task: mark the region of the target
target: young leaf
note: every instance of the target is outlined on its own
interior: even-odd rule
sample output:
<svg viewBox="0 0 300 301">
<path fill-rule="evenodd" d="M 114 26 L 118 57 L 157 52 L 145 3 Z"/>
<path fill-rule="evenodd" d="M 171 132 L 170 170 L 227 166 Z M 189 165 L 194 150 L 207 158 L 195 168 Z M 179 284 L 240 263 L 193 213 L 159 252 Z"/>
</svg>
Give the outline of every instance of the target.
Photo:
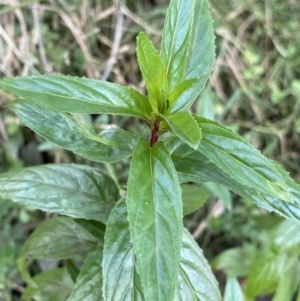
<svg viewBox="0 0 300 301">
<path fill-rule="evenodd" d="M 212 271 L 200 248 L 186 229 L 184 228 L 182 240 L 181 257 L 179 277 L 176 288 L 175 296 L 173 301 L 199 300 L 204 301 L 222 301 L 218 285 L 218 284 Z"/>
<path fill-rule="evenodd" d="M 107 301 L 102 298 L 102 269 L 101 265 L 102 259 L 102 249 L 99 249 L 94 252 L 90 254 L 83 266 L 78 276 L 77 277 L 76 282 L 71 294 L 67 300 L 68 301 Z"/>
<path fill-rule="evenodd" d="M 103 260 L 102 264 L 103 270 L 103 299 L 107 301 L 120 300 L 133 300 L 140 301 L 144 300 L 143 291 L 141 286 L 140 277 L 136 269 L 135 257 L 130 240 L 129 224 L 127 218 L 127 206 L 125 202 L 121 201 L 116 204 L 111 213 L 107 225 L 107 229 L 105 235 L 105 243 L 103 253 Z"/>
<path fill-rule="evenodd" d="M 98 239 L 83 227 L 79 225 L 76 221 L 71 218 L 65 217 L 56 217 L 44 221 L 39 225 L 26 241 L 20 250 L 19 257 L 24 257 L 32 259 L 65 259 L 73 257 L 77 255 L 84 255 L 96 249 L 100 244 L 103 245 L 103 237 L 101 242 L 100 238 Z"/>
<path fill-rule="evenodd" d="M 237 278 L 229 278 L 227 281 L 225 289 L 224 301 L 244 301 L 243 293 L 239 283 L 236 279 Z"/>
<path fill-rule="evenodd" d="M 163 32 L 161 48 L 161 58 L 165 66 L 167 72 L 170 90 L 171 90 L 184 79 L 189 58 L 190 39 L 192 31 L 194 10 L 195 0 L 172 0 L 168 9 Z"/>
<path fill-rule="evenodd" d="M 168 153 L 162 142 L 157 142 L 151 149 L 148 141 L 142 138 L 138 142 L 135 148 L 129 174 L 127 200 L 131 239 L 134 251 L 137 257 L 138 269 L 143 287 L 146 300 L 157 300 L 172 301 L 174 296 L 174 292 L 179 270 L 179 264 L 182 229 L 182 213 L 181 194 L 180 187 L 175 169 Z"/>
<path fill-rule="evenodd" d="M 119 192 L 117 187 L 113 180 L 99 170 L 89 167 L 72 164 L 72 165 L 65 164 L 57 165 L 54 164 L 35 167 L 26 168 L 18 172 L 2 173 L 0 176 L 0 198 L 5 199 L 11 199 L 12 201 L 32 206 L 43 211 L 54 212 L 76 218 L 93 219 L 105 223 L 113 206 L 119 198 Z"/>
<path fill-rule="evenodd" d="M 203 154 L 209 158 L 213 162 L 239 183 L 257 190 L 262 193 L 276 197 L 285 201 L 293 203 L 294 201 L 285 182 L 283 177 L 269 160 L 263 156 L 252 146 L 242 138 L 216 122 L 196 116 L 195 118 L 202 130 L 203 137 L 198 149 Z"/>
<path fill-rule="evenodd" d="M 168 97 L 169 101 L 169 107 L 171 108 L 178 98 L 191 89 L 192 87 L 198 80 L 197 78 L 190 78 L 192 79 L 188 79 L 184 80 L 175 86 L 171 92 L 170 92 Z"/>
<path fill-rule="evenodd" d="M 88 159 L 93 161 L 110 163 L 119 161 L 126 157 L 131 156 L 137 140 L 135 136 L 123 130 L 117 129 L 109 129 L 97 135 L 77 118 L 65 113 L 61 113 L 51 110 L 45 108 L 25 100 L 10 102 L 9 107 L 13 109 L 16 114 L 21 117 L 25 124 L 44 138 L 56 144 Z"/>
<path fill-rule="evenodd" d="M 0 87 L 9 92 L 21 98 L 56 111 L 76 113 L 101 113 L 134 116 L 142 118 L 147 120 L 151 118 L 151 107 L 147 98 L 132 88 L 122 86 L 108 82 L 91 79 L 59 75 L 49 75 L 45 76 L 31 76 L 11 78 L 6 78 L 0 81 Z"/>
<path fill-rule="evenodd" d="M 25 289 L 22 295 L 22 300 L 29 301 L 33 300 L 44 301 L 65 301 L 71 292 L 73 286 L 73 282 L 66 268 L 55 268 L 40 274 L 37 274 L 33 279 L 36 285 L 28 285 Z"/>
<path fill-rule="evenodd" d="M 187 1 L 181 0 L 172 0 L 169 7 L 162 39 L 161 56 L 167 70 L 170 90 L 172 90 L 176 85 L 185 80 L 197 78 L 197 81 L 178 97 L 169 111 L 171 113 L 187 110 L 199 95 L 209 77 L 213 65 L 214 57 L 214 36 L 212 23 L 207 0 L 191 0 Z"/>
<path fill-rule="evenodd" d="M 202 137 L 201 130 L 192 115 L 188 112 L 179 112 L 174 114 L 166 115 L 167 116 L 160 115 L 167 123 L 171 129 L 173 133 L 181 139 L 191 147 L 195 149 L 197 149 L 199 145 L 200 141 Z"/>
<path fill-rule="evenodd" d="M 163 113 L 166 108 L 165 98 L 168 92 L 168 83 L 165 68 L 158 53 L 149 39 L 144 33 L 140 33 L 137 38 L 137 55 L 139 64 L 147 89 L 149 98 L 152 108 L 154 112 L 159 112 Z"/>
</svg>

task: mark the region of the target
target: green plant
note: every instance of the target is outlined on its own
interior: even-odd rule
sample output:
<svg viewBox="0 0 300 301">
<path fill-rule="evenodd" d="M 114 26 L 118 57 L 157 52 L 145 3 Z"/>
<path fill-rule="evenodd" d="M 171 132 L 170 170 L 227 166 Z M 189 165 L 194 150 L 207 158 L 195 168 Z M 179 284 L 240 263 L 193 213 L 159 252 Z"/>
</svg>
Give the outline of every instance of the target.
<svg viewBox="0 0 300 301">
<path fill-rule="evenodd" d="M 7 105 L 22 119 L 25 124 L 46 139 L 83 157 L 96 162 L 113 163 L 132 156 L 126 195 L 122 195 L 112 179 L 96 168 L 78 165 L 47 165 L 27 168 L 18 171 L 0 175 L 0 197 L 36 207 L 41 210 L 65 215 L 49 219 L 41 223 L 21 249 L 18 261 L 19 267 L 28 285 L 23 294 L 23 300 L 82 300 L 157 300 L 161 301 L 182 300 L 222 300 L 218 285 L 201 250 L 182 224 L 182 217 L 202 204 L 202 199 L 192 206 L 182 206 L 180 183 L 209 181 L 225 186 L 261 207 L 299 222 L 300 210 L 300 188 L 280 166 L 264 157 L 246 141 L 217 122 L 192 114 L 188 111 L 206 83 L 212 68 L 214 57 L 214 38 L 207 0 L 172 0 L 167 15 L 159 54 L 144 33 L 139 34 L 137 40 L 137 57 L 148 92 L 148 98 L 131 88 L 107 82 L 59 75 L 37 76 L 2 79 L 0 87 L 20 98 Z M 151 133 L 148 139 L 117 128 L 112 128 L 99 133 L 77 113 L 97 114 L 102 113 L 138 117 L 148 125 Z M 51 269 L 32 278 L 26 269 L 25 259 L 67 260 L 63 267 Z M 229 279 L 224 300 L 231 300 L 235 294 L 241 301 L 242 295 L 236 279 Z"/>
</svg>

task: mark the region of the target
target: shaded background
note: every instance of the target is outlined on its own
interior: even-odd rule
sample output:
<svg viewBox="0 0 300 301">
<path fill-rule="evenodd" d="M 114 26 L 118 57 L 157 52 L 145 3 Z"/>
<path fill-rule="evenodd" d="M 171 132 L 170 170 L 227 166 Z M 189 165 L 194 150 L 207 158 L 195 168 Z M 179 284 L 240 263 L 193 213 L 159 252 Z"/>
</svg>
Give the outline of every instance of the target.
<svg viewBox="0 0 300 301">
<path fill-rule="evenodd" d="M 192 108 L 194 112 L 219 121 L 247 139 L 266 156 L 280 162 L 299 183 L 300 174 L 300 2 L 296 0 L 234 0 L 228 1 L 210 0 L 216 38 L 216 57 L 215 66 L 207 86 Z M 166 11 L 169 1 L 165 0 L 115 0 L 62 0 L 36 1 L 0 0 L 0 77 L 23 75 L 58 73 L 101 79 L 132 86 L 145 94 L 145 88 L 137 63 L 135 52 L 136 35 L 142 30 L 149 35 L 158 49 Z M 290 250 L 275 248 L 277 235 L 287 235 L 279 230 L 283 220 L 275 215 L 271 215 L 213 183 L 193 187 L 192 194 L 184 190 L 185 198 L 202 197 L 205 204 L 201 209 L 185 218 L 185 225 L 191 231 L 213 265 L 222 289 L 227 276 L 237 276 L 243 286 L 252 277 L 267 277 L 251 270 L 259 258 L 264 258 L 261 266 L 273 256 L 288 256 Z M 126 184 L 129 161 L 113 164 L 100 164 L 88 161 L 45 141 L 23 125 L 19 118 L 4 106 L 14 98 L 0 89 L 0 172 L 38 164 L 75 162 L 99 167 L 116 179 L 121 187 Z M 19 300 L 25 285 L 16 269 L 15 258 L 21 245 L 40 222 L 53 216 L 0 199 L 0 301 Z M 282 270 L 271 260 L 272 266 L 266 268 L 271 280 L 256 292 L 257 300 L 272 300 L 273 292 L 280 287 L 284 274 L 295 280 L 290 287 L 299 287 L 299 269 Z M 103 115 L 84 117 L 90 120 L 99 131 L 113 125 L 138 133 L 145 133 L 146 127 L 134 118 Z M 49 262 L 35 262 L 30 270 L 32 274 L 48 269 Z M 292 247 L 300 249 L 300 228 L 293 234 L 299 239 Z M 293 258 L 293 267 L 299 265 L 297 253 Z M 273 279 L 270 275 L 275 273 L 277 278 Z"/>
</svg>

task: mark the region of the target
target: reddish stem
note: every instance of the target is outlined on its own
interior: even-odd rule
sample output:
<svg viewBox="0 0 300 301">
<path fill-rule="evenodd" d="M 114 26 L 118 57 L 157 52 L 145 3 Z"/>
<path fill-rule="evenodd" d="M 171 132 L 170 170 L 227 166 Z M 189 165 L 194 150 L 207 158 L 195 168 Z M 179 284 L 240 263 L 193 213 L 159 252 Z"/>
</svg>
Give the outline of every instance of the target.
<svg viewBox="0 0 300 301">
<path fill-rule="evenodd" d="M 157 142 L 159 137 L 158 134 L 160 121 L 155 121 L 153 127 L 151 131 L 150 146 L 153 147 L 153 145 Z"/>
</svg>

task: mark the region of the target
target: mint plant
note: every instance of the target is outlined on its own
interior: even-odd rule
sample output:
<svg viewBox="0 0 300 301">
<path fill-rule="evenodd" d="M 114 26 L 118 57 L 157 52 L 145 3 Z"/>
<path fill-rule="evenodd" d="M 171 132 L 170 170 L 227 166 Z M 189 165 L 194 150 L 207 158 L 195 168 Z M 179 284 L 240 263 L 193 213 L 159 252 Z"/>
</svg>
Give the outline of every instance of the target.
<svg viewBox="0 0 300 301">
<path fill-rule="evenodd" d="M 40 224 L 21 249 L 18 261 L 19 268 L 28 284 L 23 295 L 24 300 L 41 300 L 40 296 L 47 291 L 48 300 L 137 300 L 156 301 L 192 300 L 211 301 L 222 300 L 218 284 L 201 250 L 182 224 L 183 215 L 190 213 L 182 203 L 180 184 L 188 182 L 202 183 L 207 181 L 221 184 L 261 207 L 297 222 L 300 220 L 300 188 L 280 166 L 266 158 L 241 137 L 214 121 L 192 114 L 189 109 L 204 87 L 212 69 L 215 53 L 213 28 L 207 0 L 172 0 L 168 9 L 159 54 L 145 33 L 140 33 L 137 38 L 137 58 L 148 92 L 146 97 L 132 88 L 103 81 L 59 75 L 53 75 L 6 78 L 0 81 L 0 87 L 20 98 L 7 105 L 23 120 L 26 125 L 44 138 L 91 161 L 113 163 L 132 156 L 126 195 L 121 197 L 118 187 L 112 179 L 96 168 L 71 164 L 55 164 L 25 168 L 18 172 L 0 174 L 0 197 L 61 215 L 47 220 Z M 151 137 L 140 137 L 122 129 L 112 128 L 98 134 L 91 124 L 78 117 L 77 113 L 102 114 L 100 113 L 139 117 L 150 127 Z M 66 260 L 65 266 L 46 271 L 32 278 L 27 271 L 25 260 L 40 259 Z M 236 295 L 242 301 L 242 294 L 236 279 L 229 279 L 225 296 L 226 301 Z M 62 288 L 49 291 L 49 285 L 54 281 Z"/>
</svg>

